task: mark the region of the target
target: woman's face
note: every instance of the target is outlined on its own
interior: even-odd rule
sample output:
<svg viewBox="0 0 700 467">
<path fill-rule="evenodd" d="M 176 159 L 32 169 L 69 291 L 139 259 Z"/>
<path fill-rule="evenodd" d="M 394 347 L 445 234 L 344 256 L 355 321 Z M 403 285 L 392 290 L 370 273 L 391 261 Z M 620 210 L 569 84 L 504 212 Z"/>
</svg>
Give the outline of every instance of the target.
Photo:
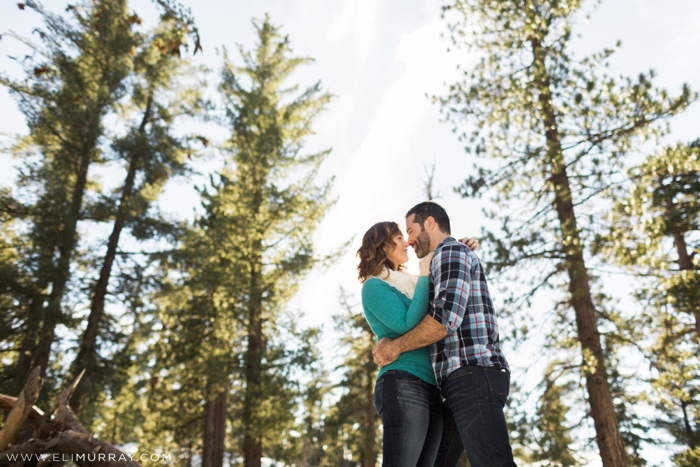
<svg viewBox="0 0 700 467">
<path fill-rule="evenodd" d="M 403 234 L 400 233 L 395 235 L 392 239 L 395 244 L 395 248 L 387 254 L 387 258 L 397 267 L 402 264 L 408 262 L 408 257 L 407 252 L 408 248 L 408 244 L 404 238 Z"/>
</svg>

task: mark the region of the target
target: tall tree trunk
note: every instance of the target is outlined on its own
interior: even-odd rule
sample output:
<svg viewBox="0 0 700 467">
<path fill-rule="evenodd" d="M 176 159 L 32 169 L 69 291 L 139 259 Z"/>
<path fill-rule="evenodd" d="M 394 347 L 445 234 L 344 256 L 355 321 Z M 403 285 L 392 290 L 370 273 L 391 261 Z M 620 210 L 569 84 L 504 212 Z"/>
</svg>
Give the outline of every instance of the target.
<svg viewBox="0 0 700 467">
<path fill-rule="evenodd" d="M 59 236 L 59 257 L 52 281 L 52 288 L 40 333 L 40 338 L 33 356 L 33 366 L 41 366 L 44 378 L 48 365 L 51 348 L 55 338 L 55 329 L 62 318 L 61 305 L 70 273 L 70 266 L 77 240 L 77 226 L 79 219 L 87 181 L 88 170 L 91 162 L 96 141 L 90 141 L 83 145 L 75 182 L 69 207 L 64 220 L 65 224 Z M 92 124 L 88 122 L 88 127 Z"/>
<path fill-rule="evenodd" d="M 694 271 L 697 269 L 693 263 L 693 258 L 688 252 L 687 244 L 685 238 L 685 231 L 673 232 L 674 244 L 678 257 L 678 266 L 681 271 Z M 693 313 L 695 320 L 695 331 L 697 339 L 700 343 L 700 309 L 695 309 Z M 673 215 L 676 211 L 676 206 L 671 197 L 668 197 L 666 205 L 666 213 L 669 215 Z"/>
<path fill-rule="evenodd" d="M 120 235 L 127 220 L 137 172 L 141 165 L 142 152 L 138 146 L 131 157 L 111 235 L 109 237 L 107 249 L 93 296 L 87 327 L 82 337 L 79 351 L 72 365 L 72 372 L 75 377 L 84 369 L 92 367 L 96 360 L 96 342 L 103 317 L 108 284 L 118 247 Z M 71 407 L 75 414 L 79 411 L 81 400 L 90 387 L 87 380 L 75 390 L 70 403 Z M 138 130 L 139 138 L 144 137 L 146 125 L 150 119 L 153 95 L 151 90 L 143 117 Z M 86 373 L 88 380 L 92 377 L 92 373 Z"/>
<path fill-rule="evenodd" d="M 33 354 L 37 347 L 44 308 L 44 303 L 48 297 L 46 296 L 45 292 L 49 285 L 45 277 L 50 276 L 50 272 L 53 266 L 53 259 L 57 246 L 57 235 L 52 235 L 47 243 L 41 246 L 39 265 L 39 270 L 43 271 L 34 285 L 35 293 L 30 302 L 28 308 L 25 333 L 20 344 L 19 352 L 13 375 L 13 380 L 9 385 L 13 389 L 12 393 L 19 393 L 24 384 L 26 378 L 32 368 Z"/>
<path fill-rule="evenodd" d="M 575 312 L 579 340 L 581 344 L 584 363 L 584 371 L 590 406 L 596 432 L 596 439 L 604 467 L 627 467 L 628 461 L 615 412 L 612 395 L 610 390 L 605 359 L 597 326 L 597 317 L 591 295 L 589 278 L 583 255 L 583 251 L 576 219 L 568 175 L 562 151 L 557 122 L 551 98 L 550 79 L 545 65 L 546 53 L 536 37 L 531 37 L 530 41 L 533 49 L 535 81 L 543 125 L 546 133 L 548 161 L 551 167 L 551 181 L 554 186 L 554 201 L 560 224 L 571 298 L 571 304 Z"/>
<path fill-rule="evenodd" d="M 205 404 L 205 418 L 203 434 L 203 444 L 202 467 L 223 467 L 224 460 L 227 408 L 228 384 L 215 398 L 207 400 Z"/>
<path fill-rule="evenodd" d="M 262 295 L 259 289 L 259 273 L 258 269 L 259 261 L 253 261 L 251 265 L 251 290 L 249 306 L 248 339 L 248 346 L 246 358 L 245 428 L 244 447 L 244 467 L 261 467 L 262 449 L 262 439 L 256 426 L 256 415 L 259 409 L 261 393 L 263 342 L 262 335 Z"/>
<path fill-rule="evenodd" d="M 37 335 L 41 318 L 41 312 L 45 298 L 43 295 L 32 298 L 28 308 L 28 314 L 26 322 L 26 329 L 20 345 L 17 361 L 14 367 L 13 380 L 10 385 L 10 394 L 17 394 L 21 391 L 25 380 L 31 369 L 32 357 L 32 353 L 37 343 Z"/>
<path fill-rule="evenodd" d="M 692 427 L 688 413 L 688 402 L 681 400 L 681 405 L 683 416 L 684 425 L 688 444 L 688 447 L 692 450 L 696 449 L 695 437 L 696 439 L 695 433 Z"/>
<path fill-rule="evenodd" d="M 697 269 L 693 263 L 691 255 L 688 254 L 686 241 L 683 232 L 674 234 L 674 244 L 676 248 L 678 256 L 678 261 L 679 269 L 683 271 L 694 271 Z M 700 343 L 700 309 L 693 310 L 693 315 L 695 319 L 695 329 L 696 337 Z"/>
<path fill-rule="evenodd" d="M 204 413 L 205 411 L 203 433 L 203 442 L 201 467 L 214 467 L 214 445 L 214 417 L 216 402 L 210 398 L 209 394 L 206 399 Z"/>
<path fill-rule="evenodd" d="M 692 261 L 692 259 L 687 250 L 687 246 L 684 235 L 684 232 L 680 232 L 678 233 L 674 233 L 674 245 L 676 249 L 678 256 L 678 264 L 680 270 L 694 270 L 696 269 Z"/>
<path fill-rule="evenodd" d="M 213 467 L 223 467 L 224 462 L 226 426 L 228 393 L 228 386 L 226 386 L 219 395 L 216 400 L 214 419 L 214 433 L 213 456 Z"/>
</svg>

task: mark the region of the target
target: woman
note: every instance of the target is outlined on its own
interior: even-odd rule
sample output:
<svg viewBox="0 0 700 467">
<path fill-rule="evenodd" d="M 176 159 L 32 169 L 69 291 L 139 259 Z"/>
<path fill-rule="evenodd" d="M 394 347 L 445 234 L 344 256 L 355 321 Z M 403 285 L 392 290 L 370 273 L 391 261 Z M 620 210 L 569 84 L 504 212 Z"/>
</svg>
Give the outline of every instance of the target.
<svg viewBox="0 0 700 467">
<path fill-rule="evenodd" d="M 433 466 L 438 451 L 443 429 L 443 408 L 440 394 L 437 387 L 427 347 L 401 354 L 396 361 L 380 369 L 375 387 L 374 406 L 382 420 L 384 432 L 383 449 L 383 466 L 411 467 L 416 466 Z M 378 340 L 384 337 L 395 338 L 416 326 L 426 316 L 429 299 L 428 273 L 432 253 L 420 260 L 418 278 L 406 272 L 403 265 L 408 261 L 408 245 L 398 225 L 393 222 L 381 222 L 372 226 L 364 235 L 362 245 L 357 253 L 360 259 L 358 267 L 359 279 L 362 283 L 362 302 L 365 316 Z"/>
</svg>

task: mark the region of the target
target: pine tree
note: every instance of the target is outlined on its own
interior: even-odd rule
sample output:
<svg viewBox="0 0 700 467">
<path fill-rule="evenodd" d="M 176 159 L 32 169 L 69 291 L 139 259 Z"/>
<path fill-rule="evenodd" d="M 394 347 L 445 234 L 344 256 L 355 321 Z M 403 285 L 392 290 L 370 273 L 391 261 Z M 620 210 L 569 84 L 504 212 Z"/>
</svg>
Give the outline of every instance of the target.
<svg viewBox="0 0 700 467">
<path fill-rule="evenodd" d="M 158 449 L 183 454 L 178 460 L 179 465 L 188 465 L 193 456 L 199 456 L 203 466 L 221 466 L 227 433 L 226 421 L 230 418 L 229 405 L 240 389 L 240 355 L 244 336 L 237 311 L 242 295 L 238 288 L 238 264 L 232 263 L 229 255 L 222 254 L 229 242 L 229 236 L 237 234 L 230 225 L 213 220 L 217 197 L 212 196 L 214 205 L 208 203 L 203 206 L 208 213 L 198 219 L 181 237 L 176 249 L 163 255 L 160 266 L 161 286 L 152 298 L 156 308 L 154 331 L 157 339 L 144 354 L 145 360 L 152 360 L 147 364 L 145 422 L 143 428 L 142 449 L 150 451 Z"/>
<path fill-rule="evenodd" d="M 327 370 L 321 366 L 313 368 L 309 375 L 309 380 L 306 384 L 306 389 L 302 396 L 302 410 L 301 439 L 300 451 L 298 457 L 298 465 L 309 467 L 317 467 L 322 465 L 326 456 L 324 444 L 325 440 L 325 424 L 327 417 L 327 410 L 326 401 L 331 395 L 332 387 L 329 382 L 329 375 Z"/>
<path fill-rule="evenodd" d="M 616 191 L 616 203 L 610 219 L 610 231 L 599 238 L 601 248 L 618 264 L 634 275 L 638 286 L 634 293 L 643 308 L 638 323 L 643 330 L 640 334 L 645 336 L 643 350 L 652 365 L 650 402 L 663 414 L 653 422 L 658 427 L 665 429 L 690 452 L 700 446 L 700 361 L 698 357 L 700 338 L 700 265 L 695 255 L 700 249 L 700 239 L 697 234 L 700 229 L 700 144 L 696 142 L 688 145 L 678 144 L 664 148 L 630 171 L 630 182 Z"/>
<path fill-rule="evenodd" d="M 612 51 L 606 50 L 583 60 L 574 60 L 569 47 L 573 25 L 582 3 L 578 0 L 544 1 L 523 0 L 499 2 L 460 0 L 447 7 L 445 13 L 456 20 L 449 25 L 454 45 L 466 45 L 478 55 L 478 62 L 460 81 L 450 86 L 448 95 L 440 100 L 447 117 L 460 126 L 464 117 L 476 123 L 474 132 L 459 131 L 476 156 L 490 156 L 495 162 L 482 164 L 460 189 L 464 196 L 474 196 L 493 189 L 496 208 L 490 215 L 502 221 L 502 235 L 488 235 L 495 246 L 495 271 L 528 271 L 530 286 L 524 296 L 512 294 L 523 305 L 538 291 L 549 286 L 563 294 L 556 308 L 560 328 L 552 333 L 574 338 L 580 351 L 581 373 L 586 382 L 586 390 L 600 454 L 604 467 L 629 465 L 610 389 L 610 371 L 605 356 L 600 327 L 602 304 L 595 299 L 595 280 L 590 271 L 591 232 L 595 230 L 595 213 L 600 211 L 601 192 L 609 188 L 631 148 L 646 137 L 664 132 L 657 122 L 683 110 L 695 96 L 685 86 L 679 96 L 673 98 L 652 86 L 653 73 L 640 75 L 636 81 L 624 78 L 617 80 L 600 71 Z"/>
<path fill-rule="evenodd" d="M 101 361 L 105 366 L 98 378 L 94 376 L 95 393 L 85 394 L 90 397 L 80 413 L 81 418 L 87 422 L 85 426 L 94 435 L 115 445 L 123 445 L 129 443 L 140 443 L 143 438 L 143 431 L 148 422 L 146 418 L 147 375 L 146 370 L 153 354 L 139 352 L 139 348 L 147 344 L 156 330 L 154 326 L 154 314 L 149 300 L 158 289 L 160 279 L 145 268 L 135 267 L 129 271 L 129 277 L 117 284 L 114 294 L 120 297 L 124 309 L 118 317 L 120 323 L 113 323 L 117 319 L 110 317 L 102 332 L 102 338 L 119 344 L 119 348 L 111 352 L 108 361 Z"/>
<path fill-rule="evenodd" d="M 141 313 L 152 285 L 141 261 L 147 264 L 150 258 L 133 254 L 119 259 L 119 239 L 128 231 L 132 248 L 138 241 L 177 235 L 178 226 L 161 218 L 152 207 L 169 176 L 183 174 L 185 155 L 192 156 L 191 139 L 175 136 L 173 129 L 176 122 L 201 110 L 200 83 L 191 81 L 196 72 L 181 57 L 180 49 L 188 47 L 188 34 L 193 38 L 196 51 L 200 44 L 192 18 L 175 1 L 157 1 L 162 13 L 160 24 L 152 32 L 138 33 L 141 18 L 128 10 L 126 2 L 88 2 L 69 6 L 63 16 L 46 11 L 35 1 L 25 5 L 39 14 L 46 28 L 38 33 L 43 42 L 32 46 L 37 54 L 22 61 L 28 78 L 23 81 L 0 78 L 18 100 L 31 131 L 14 146 L 14 153 L 26 160 L 14 193 L 8 190 L 0 195 L 4 215 L 3 238 L 13 256 L 1 278 L 3 299 L 10 303 L 11 319 L 4 322 L 2 345 L 16 349 L 16 362 L 3 369 L 2 391 L 15 395 L 30 367 L 55 362 L 50 371 L 54 379 L 67 377 L 60 361 L 62 352 L 54 343 L 56 326 L 63 325 L 71 332 L 81 333 L 77 312 L 87 301 L 90 311 L 71 370 L 73 378 L 85 367 L 88 371 L 73 395 L 72 406 L 76 412 L 84 395 L 89 406 L 79 414 L 86 428 L 101 431 L 106 423 L 97 416 L 102 409 L 117 410 L 110 422 L 115 428 L 122 417 L 139 419 L 139 412 L 119 412 L 113 405 L 124 403 L 112 399 L 131 386 L 136 337 L 146 341 Z M 79 231 L 101 222 L 112 222 L 112 231 L 102 258 L 81 241 Z M 125 183 L 112 194 L 105 194 L 91 174 L 96 165 L 124 166 Z M 105 303 L 111 295 L 121 298 L 126 308 L 122 316 L 105 315 Z M 111 430 L 133 434 L 134 423 L 127 429 Z M 50 385 L 42 394 L 51 399 Z M 97 351 L 106 342 L 108 350 Z M 94 281 L 94 287 L 82 285 Z"/>
<path fill-rule="evenodd" d="M 343 369 L 342 380 L 337 386 L 341 391 L 340 398 L 330 409 L 324 425 L 327 447 L 325 465 L 361 465 L 365 467 L 375 467 L 381 447 L 381 437 L 378 429 L 381 425 L 381 420 L 374 409 L 373 397 L 378 368 L 372 357 L 372 349 L 376 343 L 376 339 L 362 312 L 356 310 L 356 306 L 350 303 L 351 298 L 341 289 L 340 302 L 345 312 L 334 317 L 337 331 L 343 336 L 341 342 L 347 355 L 339 369 Z"/>
<path fill-rule="evenodd" d="M 317 261 L 312 242 L 313 231 L 329 205 L 330 181 L 317 186 L 317 172 L 328 151 L 304 156 L 303 150 L 313 120 L 331 98 L 317 84 L 298 94 L 296 85 L 285 89 L 287 78 L 299 66 L 311 60 L 290 57 L 289 42 L 267 18 L 261 23 L 254 23 L 259 41 L 254 52 L 241 51 L 243 66 L 235 66 L 226 54 L 220 92 L 223 99 L 230 136 L 223 146 L 225 166 L 211 177 L 210 185 L 200 189 L 203 211 L 175 251 L 164 261 L 164 288 L 156 299 L 162 326 L 153 350 L 156 364 L 149 370 L 158 379 L 149 392 L 148 412 L 163 415 L 149 424 L 149 446 L 162 443 L 202 457 L 203 466 L 222 466 L 224 452 L 236 457 L 240 454 L 246 466 L 260 466 L 263 455 L 284 461 L 298 457 L 301 447 L 291 434 L 299 431 L 298 408 L 303 391 L 300 376 L 316 363 L 318 329 L 299 329 L 298 318 L 286 310 L 286 304 L 296 291 L 301 278 Z"/>
<path fill-rule="evenodd" d="M 187 83 L 187 79 L 201 70 L 192 67 L 181 56 L 179 49 L 187 44 L 187 34 L 197 35 L 190 18 L 177 16 L 170 4 L 162 14 L 160 24 L 150 34 L 140 34 L 134 52 L 134 68 L 129 80 L 130 98 L 120 104 L 123 116 L 130 124 L 124 136 L 115 139 L 112 144 L 112 157 L 123 164 L 126 172 L 124 182 L 113 194 L 87 207 L 93 219 L 112 221 L 112 229 L 91 296 L 87 325 L 80 339 L 77 355 L 71 366 L 74 377 L 86 368 L 86 374 L 71 400 L 71 407 L 78 412 L 83 394 L 94 401 L 107 376 L 117 371 L 112 364 L 105 366 L 98 358 L 98 339 L 109 321 L 105 316 L 105 305 L 121 238 L 127 232 L 135 240 L 174 238 L 179 234 L 177 225 L 161 218 L 153 207 L 166 182 L 172 177 L 185 173 L 187 157 L 192 158 L 190 139 L 174 135 L 174 126 L 183 119 L 201 114 L 204 107 L 199 82 Z M 141 22 L 137 15 L 132 15 L 131 21 Z M 87 423 L 89 416 L 82 415 L 83 423 Z M 126 269 L 123 263 L 119 269 Z"/>
<path fill-rule="evenodd" d="M 232 262 L 240 268 L 237 280 L 243 299 L 237 304 L 245 332 L 244 375 L 245 392 L 242 398 L 242 414 L 244 438 L 243 451 L 245 467 L 259 467 L 265 440 L 280 432 L 275 419 L 287 411 L 282 398 L 275 398 L 275 392 L 284 390 L 283 372 L 272 366 L 272 345 L 277 344 L 274 327 L 284 304 L 293 294 L 301 277 L 314 263 L 311 235 L 328 206 L 328 183 L 318 187 L 314 182 L 318 167 L 329 151 L 311 155 L 300 155 L 304 141 L 311 132 L 311 122 L 330 100 L 330 95 L 321 92 L 320 82 L 293 98 L 298 86 L 283 88 L 285 81 L 298 66 L 309 63 L 310 59 L 290 57 L 289 42 L 267 18 L 260 24 L 255 23 L 259 41 L 253 53 L 240 49 L 244 65 L 237 68 L 226 56 L 221 89 L 232 134 L 225 147 L 232 163 L 222 175 L 222 184 L 218 189 L 220 204 L 213 213 L 217 217 L 227 218 L 229 227 L 236 229 L 228 250 L 233 257 Z"/>
<path fill-rule="evenodd" d="M 571 446 L 573 442 L 567 420 L 567 416 L 570 410 L 566 402 L 566 397 L 572 390 L 571 381 L 560 385 L 556 381 L 557 377 L 565 376 L 566 366 L 556 361 L 548 367 L 544 378 L 545 388 L 537 408 L 536 419 L 533 427 L 539 435 L 534 440 L 535 450 L 528 460 L 532 462 L 539 462 L 543 465 L 567 467 L 573 467 L 581 465 L 572 452 Z M 555 377 L 555 372 L 559 373 Z"/>
<path fill-rule="evenodd" d="M 99 1 L 71 7 L 72 22 L 45 10 L 36 2 L 28 1 L 25 6 L 40 14 L 46 30 L 39 30 L 41 45 L 32 46 L 37 53 L 21 62 L 27 78 L 15 81 L 2 77 L 0 81 L 17 99 L 29 127 L 29 135 L 16 146 L 15 153 L 28 158 L 18 180 L 19 193 L 13 200 L 3 199 L 3 206 L 16 206 L 17 218 L 24 224 L 29 240 L 21 253 L 26 273 L 33 278 L 31 286 L 20 293 L 26 304 L 15 327 L 16 359 L 5 386 L 10 393 L 16 393 L 29 369 L 38 364 L 45 374 L 48 368 L 58 324 L 70 324 L 71 313 L 62 307 L 71 276 L 71 268 L 78 242 L 78 227 L 89 185 L 88 174 L 92 165 L 100 161 L 100 145 L 104 130 L 103 119 L 123 95 L 125 79 L 131 71 L 131 51 L 135 43 L 131 20 L 124 1 Z"/>
</svg>

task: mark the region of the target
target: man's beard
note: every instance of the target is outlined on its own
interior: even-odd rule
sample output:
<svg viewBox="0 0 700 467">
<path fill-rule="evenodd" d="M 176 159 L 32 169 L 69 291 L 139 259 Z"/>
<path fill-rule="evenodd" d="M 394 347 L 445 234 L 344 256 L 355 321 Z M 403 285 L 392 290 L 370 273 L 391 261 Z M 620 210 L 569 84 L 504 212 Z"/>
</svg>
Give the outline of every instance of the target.
<svg viewBox="0 0 700 467">
<path fill-rule="evenodd" d="M 416 238 L 414 241 L 414 248 L 416 255 L 419 259 L 425 257 L 430 251 L 430 238 L 428 234 L 425 230 L 422 230 L 420 234 Z"/>
</svg>

